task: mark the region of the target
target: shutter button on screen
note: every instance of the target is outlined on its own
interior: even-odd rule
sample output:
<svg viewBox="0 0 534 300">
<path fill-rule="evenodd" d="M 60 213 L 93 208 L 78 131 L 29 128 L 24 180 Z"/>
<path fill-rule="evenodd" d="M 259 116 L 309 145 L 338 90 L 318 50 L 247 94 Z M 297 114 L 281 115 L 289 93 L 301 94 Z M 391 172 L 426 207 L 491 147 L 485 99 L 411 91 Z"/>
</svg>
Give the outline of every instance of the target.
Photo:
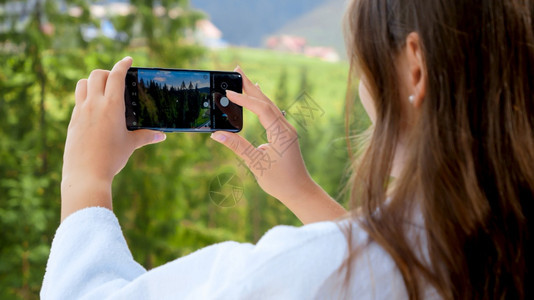
<svg viewBox="0 0 534 300">
<path fill-rule="evenodd" d="M 229 105 L 229 99 L 226 97 L 222 97 L 220 100 L 220 102 L 221 106 L 226 107 Z"/>
</svg>

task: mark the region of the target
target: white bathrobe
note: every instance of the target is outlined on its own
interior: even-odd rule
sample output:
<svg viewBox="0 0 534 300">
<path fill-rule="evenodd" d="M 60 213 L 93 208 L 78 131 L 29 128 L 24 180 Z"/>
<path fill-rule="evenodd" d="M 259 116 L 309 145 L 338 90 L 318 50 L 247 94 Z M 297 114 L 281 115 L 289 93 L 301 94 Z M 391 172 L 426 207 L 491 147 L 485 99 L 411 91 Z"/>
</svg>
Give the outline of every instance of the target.
<svg viewBox="0 0 534 300">
<path fill-rule="evenodd" d="M 115 215 L 108 209 L 95 207 L 81 210 L 68 217 L 59 227 L 54 238 L 41 292 L 41 299 L 337 299 L 341 298 L 364 299 L 407 299 L 406 289 L 401 276 L 390 256 L 374 242 L 363 248 L 351 266 L 351 278 L 347 285 L 343 286 L 344 273 L 338 270 L 348 255 L 347 239 L 335 222 L 316 223 L 300 227 L 277 226 L 268 231 L 255 246 L 247 243 L 227 242 L 212 245 L 148 271 L 133 259 Z M 353 228 L 353 241 L 360 244 L 367 244 L 368 235 L 357 227 Z"/>
</svg>

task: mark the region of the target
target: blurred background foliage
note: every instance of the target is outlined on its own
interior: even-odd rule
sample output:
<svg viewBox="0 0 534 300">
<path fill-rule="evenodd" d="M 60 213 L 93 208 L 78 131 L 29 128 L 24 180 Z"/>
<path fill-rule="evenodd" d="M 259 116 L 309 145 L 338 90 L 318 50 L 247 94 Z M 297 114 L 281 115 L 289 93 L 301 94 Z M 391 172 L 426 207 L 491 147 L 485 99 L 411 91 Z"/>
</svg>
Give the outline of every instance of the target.
<svg viewBox="0 0 534 300">
<path fill-rule="evenodd" d="M 90 12 L 90 0 L 43 0 L 5 1 L 0 2 L 0 299 L 33 299 L 38 297 L 53 236 L 59 224 L 61 165 L 67 126 L 74 103 L 73 93 L 77 80 L 87 77 L 94 68 L 109 69 L 118 60 L 127 55 L 133 56 L 135 66 L 232 70 L 238 63 L 255 83 L 283 109 L 291 107 L 304 91 L 325 112 L 303 127 L 287 116 L 298 129 L 303 154 L 312 177 L 342 204 L 346 199 L 340 192 L 348 164 L 344 122 L 344 101 L 347 82 L 348 62 L 331 63 L 308 57 L 259 49 L 229 47 L 221 50 L 207 50 L 189 37 L 197 21 L 208 16 L 192 9 L 187 0 L 131 0 L 134 10 L 126 14 L 115 14 L 103 20 L 94 18 Z M 207 245 L 227 240 L 255 242 L 270 228 L 279 224 L 300 225 L 299 221 L 281 204 L 261 190 L 250 173 L 229 150 L 209 138 L 209 134 L 189 133 L 168 134 L 167 142 L 137 150 L 125 168 L 115 179 L 113 189 L 115 210 L 135 259 L 147 268 L 152 268 Z M 245 194 L 234 207 L 220 207 L 210 200 L 210 182 L 221 173 L 235 174 L 243 184 Z M 250 112 L 245 111 L 244 131 L 240 133 L 257 145 L 265 142 L 264 130 Z M 360 106 L 355 106 L 355 129 L 368 127 L 368 121 Z M 117 34 L 111 37 L 99 33 L 104 21 L 113 24 Z"/>
</svg>

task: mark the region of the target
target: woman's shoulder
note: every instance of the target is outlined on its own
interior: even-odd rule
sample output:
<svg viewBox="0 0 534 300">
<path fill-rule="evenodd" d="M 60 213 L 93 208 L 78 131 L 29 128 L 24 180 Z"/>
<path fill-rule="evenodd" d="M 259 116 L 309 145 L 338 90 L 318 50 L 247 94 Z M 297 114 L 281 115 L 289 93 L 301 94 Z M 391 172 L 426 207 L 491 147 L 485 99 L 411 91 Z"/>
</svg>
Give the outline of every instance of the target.
<svg viewBox="0 0 534 300">
<path fill-rule="evenodd" d="M 244 285 L 240 295 L 257 296 L 258 288 L 279 287 L 280 295 L 297 297 L 306 295 L 312 298 L 333 298 L 346 296 L 345 292 L 354 297 L 363 298 L 406 298 L 406 292 L 402 277 L 393 260 L 383 248 L 369 239 L 369 235 L 353 219 L 336 222 L 320 222 L 298 227 L 280 225 L 272 228 L 254 245 L 249 244 L 250 250 L 247 255 L 242 256 L 234 265 L 237 269 L 246 270 L 242 275 Z M 350 279 L 344 287 L 345 274 L 350 274 Z M 353 253 L 351 263 L 347 266 L 347 260 Z M 231 243 L 238 249 L 243 245 Z M 241 262 L 246 268 L 238 268 Z M 350 225 L 351 231 L 343 230 Z M 242 261 L 243 256 L 248 257 Z"/>
<path fill-rule="evenodd" d="M 116 298 L 164 298 L 169 296 L 192 299 L 205 298 L 265 299 L 280 298 L 290 299 L 331 298 L 341 291 L 348 291 L 352 296 L 362 298 L 385 298 L 394 295 L 406 295 L 402 278 L 390 256 L 378 245 L 370 240 L 368 235 L 353 219 L 337 222 L 321 222 L 298 227 L 280 225 L 268 230 L 256 244 L 232 242 L 224 242 L 207 247 L 124 281 L 121 290 L 115 294 Z M 78 213 L 76 217 L 67 219 L 61 227 L 69 227 L 58 241 L 64 239 L 63 245 L 71 245 L 84 236 L 83 241 L 99 248 L 103 251 L 90 251 L 90 253 L 108 253 L 107 257 L 108 261 L 124 261 L 120 266 L 129 270 L 138 265 L 134 262 L 120 233 L 120 226 L 112 212 L 102 209 L 93 209 Z M 101 255 L 87 255 L 80 259 L 85 263 L 95 268 L 109 269 L 109 263 L 102 260 Z M 343 268 L 352 249 L 358 250 L 348 269 Z M 342 286 L 345 270 L 350 270 L 350 280 L 346 288 Z M 113 240 L 121 240 L 113 252 L 106 251 Z M 349 224 L 351 228 L 349 235 L 345 229 Z M 75 240 L 74 234 L 67 234 L 73 230 L 77 232 Z M 93 243 L 87 237 L 96 237 Z M 133 266 L 128 269 L 122 265 Z M 128 255 L 119 255 L 127 251 Z M 86 228 L 75 230 L 71 228 Z M 121 256 L 123 260 L 114 257 Z"/>
<path fill-rule="evenodd" d="M 334 240 L 343 241 L 344 236 L 337 223 L 332 221 L 326 221 L 322 222 L 317 222 L 298 227 L 297 226 L 279 225 L 272 228 L 267 231 L 255 245 L 259 247 L 270 246 L 276 246 L 281 242 L 285 245 L 300 245 L 308 243 L 312 243 L 317 240 Z"/>
</svg>

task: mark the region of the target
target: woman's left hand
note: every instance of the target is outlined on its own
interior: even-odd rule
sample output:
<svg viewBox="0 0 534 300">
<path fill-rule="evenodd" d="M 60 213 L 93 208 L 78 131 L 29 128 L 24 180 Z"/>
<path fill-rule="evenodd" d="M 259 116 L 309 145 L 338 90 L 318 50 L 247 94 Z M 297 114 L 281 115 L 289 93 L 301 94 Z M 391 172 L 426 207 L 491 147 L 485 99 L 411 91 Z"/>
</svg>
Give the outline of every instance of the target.
<svg viewBox="0 0 534 300">
<path fill-rule="evenodd" d="M 77 83 L 75 95 L 75 104 L 68 130 L 64 156 L 62 176 L 62 219 L 79 209 L 91 206 L 103 206 L 111 209 L 111 185 L 113 178 L 126 164 L 134 150 L 148 144 L 156 143 L 165 140 L 165 135 L 160 132 L 147 130 L 127 131 L 125 120 L 124 90 L 126 73 L 132 63 L 132 59 L 127 57 L 115 64 L 111 71 L 99 70 L 92 71 L 88 79 L 82 79 Z"/>
</svg>

